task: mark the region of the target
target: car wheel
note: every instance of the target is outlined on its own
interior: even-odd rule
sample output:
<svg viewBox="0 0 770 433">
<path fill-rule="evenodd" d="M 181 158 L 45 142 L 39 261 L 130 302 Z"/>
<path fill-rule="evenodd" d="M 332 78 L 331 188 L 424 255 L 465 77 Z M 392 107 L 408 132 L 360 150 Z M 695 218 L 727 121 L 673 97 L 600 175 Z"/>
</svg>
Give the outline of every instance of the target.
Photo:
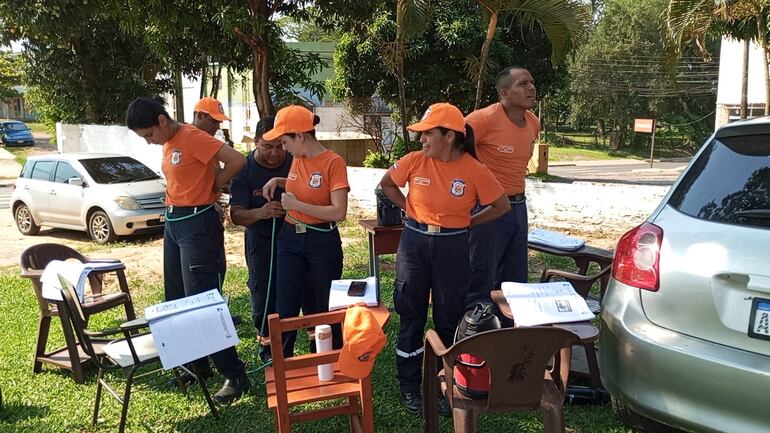
<svg viewBox="0 0 770 433">
<path fill-rule="evenodd" d="M 103 211 L 94 211 L 89 218 L 88 227 L 88 232 L 92 240 L 100 244 L 108 243 L 114 241 L 117 237 L 107 214 Z"/>
<path fill-rule="evenodd" d="M 27 205 L 22 203 L 15 208 L 14 216 L 17 227 L 20 232 L 25 235 L 35 235 L 40 231 L 40 226 L 36 224 Z"/>
<path fill-rule="evenodd" d="M 612 396 L 611 401 L 612 409 L 615 415 L 625 424 L 647 433 L 677 433 L 682 431 L 645 417 L 636 412 L 623 402 L 613 397 Z"/>
</svg>

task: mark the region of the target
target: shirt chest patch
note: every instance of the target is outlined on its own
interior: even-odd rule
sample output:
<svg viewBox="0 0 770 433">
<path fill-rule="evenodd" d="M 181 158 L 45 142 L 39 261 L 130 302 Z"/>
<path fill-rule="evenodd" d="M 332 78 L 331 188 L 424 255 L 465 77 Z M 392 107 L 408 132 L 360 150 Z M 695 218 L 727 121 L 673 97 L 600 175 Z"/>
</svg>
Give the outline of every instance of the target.
<svg viewBox="0 0 770 433">
<path fill-rule="evenodd" d="M 425 186 L 429 186 L 431 182 L 432 181 L 428 178 L 416 176 L 417 177 L 414 177 L 413 181 L 415 185 Z"/>
<path fill-rule="evenodd" d="M 181 164 L 182 160 L 182 152 L 179 150 L 173 150 L 170 155 L 170 161 L 172 165 L 176 166 Z"/>
<path fill-rule="evenodd" d="M 320 188 L 322 184 L 323 177 L 321 172 L 315 172 L 313 173 L 312 173 L 309 179 L 308 185 L 312 188 Z"/>
<path fill-rule="evenodd" d="M 293 172 L 289 172 L 287 178 L 289 179 L 287 180 L 295 181 L 297 178 L 297 174 Z"/>
<path fill-rule="evenodd" d="M 466 185 L 465 181 L 461 179 L 456 179 L 451 182 L 450 188 L 450 192 L 453 196 L 457 197 L 461 197 L 465 194 Z"/>
<path fill-rule="evenodd" d="M 512 146 L 498 146 L 497 149 L 498 152 L 503 153 L 511 154 L 514 153 L 514 147 Z"/>
</svg>

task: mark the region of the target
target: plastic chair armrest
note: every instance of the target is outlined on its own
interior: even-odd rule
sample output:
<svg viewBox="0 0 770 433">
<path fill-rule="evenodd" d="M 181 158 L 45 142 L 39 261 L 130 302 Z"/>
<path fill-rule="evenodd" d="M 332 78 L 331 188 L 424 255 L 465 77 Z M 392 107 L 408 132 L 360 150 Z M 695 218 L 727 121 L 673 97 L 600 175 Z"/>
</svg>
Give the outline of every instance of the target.
<svg viewBox="0 0 770 433">
<path fill-rule="evenodd" d="M 119 330 L 125 332 L 129 331 L 133 331 L 145 328 L 149 326 L 149 324 L 145 317 L 140 317 L 130 321 L 125 322 L 120 325 Z"/>
</svg>

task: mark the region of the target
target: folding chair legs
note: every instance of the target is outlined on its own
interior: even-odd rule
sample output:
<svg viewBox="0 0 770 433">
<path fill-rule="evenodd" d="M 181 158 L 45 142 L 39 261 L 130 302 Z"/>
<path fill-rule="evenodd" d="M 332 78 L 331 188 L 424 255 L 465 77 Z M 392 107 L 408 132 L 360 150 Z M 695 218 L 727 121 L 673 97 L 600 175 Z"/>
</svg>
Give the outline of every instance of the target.
<svg viewBox="0 0 770 433">
<path fill-rule="evenodd" d="M 104 370 L 100 368 L 98 372 L 97 385 L 92 421 L 92 425 L 95 426 L 97 422 L 100 405 L 102 391 L 103 383 Z"/>
<path fill-rule="evenodd" d="M 131 390 L 132 388 L 134 375 L 136 371 L 136 367 L 133 367 L 128 373 L 126 377 L 126 387 L 124 392 L 124 396 L 122 402 L 122 407 L 119 428 L 118 433 L 124 433 L 127 416 L 130 400 Z"/>
<path fill-rule="evenodd" d="M 50 330 L 51 316 L 45 316 L 41 314 L 39 318 L 39 323 L 37 337 L 37 345 L 35 353 L 35 358 L 33 364 L 33 373 L 39 373 L 42 369 L 42 362 L 38 358 L 45 356 L 46 346 Z"/>
</svg>

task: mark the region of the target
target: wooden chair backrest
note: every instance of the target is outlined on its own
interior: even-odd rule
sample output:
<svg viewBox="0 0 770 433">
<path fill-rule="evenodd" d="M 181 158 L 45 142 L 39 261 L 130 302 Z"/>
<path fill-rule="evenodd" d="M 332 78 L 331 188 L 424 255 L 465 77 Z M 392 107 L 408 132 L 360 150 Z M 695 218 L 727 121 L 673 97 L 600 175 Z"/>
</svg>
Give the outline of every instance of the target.
<svg viewBox="0 0 770 433">
<path fill-rule="evenodd" d="M 580 343 L 579 337 L 563 328 L 545 327 L 507 328 L 483 332 L 460 341 L 453 345 L 442 358 L 446 378 L 453 378 L 455 361 L 460 354 L 473 354 L 485 360 L 490 372 L 490 387 L 487 402 L 487 412 L 532 410 L 539 408 L 542 395 L 544 375 L 550 360 L 554 358 L 553 366 L 559 366 L 560 350 Z M 568 372 L 553 368 L 552 375 L 557 388 L 561 393 L 565 392 Z M 447 395 L 451 399 L 453 392 Z"/>
<path fill-rule="evenodd" d="M 576 292 L 584 298 L 588 297 L 591 287 L 598 282 L 602 296 L 606 288 L 605 280 L 607 280 L 613 266 L 610 263 L 595 274 L 589 275 L 581 275 L 570 272 L 552 269 L 545 269 L 541 277 L 541 282 L 546 282 L 550 281 L 554 278 L 558 278 L 571 283 Z"/>
<path fill-rule="evenodd" d="M 51 261 L 56 260 L 66 261 L 72 259 L 77 260 L 84 263 L 88 261 L 87 257 L 75 250 L 65 245 L 50 243 L 44 243 L 31 246 L 25 249 L 20 256 L 20 266 L 22 273 L 29 271 L 42 271 Z M 42 295 L 42 286 L 39 276 L 30 277 L 33 288 L 35 294 L 41 310 L 45 315 L 49 314 L 49 302 Z M 93 278 L 89 278 L 93 293 L 99 293 L 101 289 L 100 280 Z"/>
</svg>

